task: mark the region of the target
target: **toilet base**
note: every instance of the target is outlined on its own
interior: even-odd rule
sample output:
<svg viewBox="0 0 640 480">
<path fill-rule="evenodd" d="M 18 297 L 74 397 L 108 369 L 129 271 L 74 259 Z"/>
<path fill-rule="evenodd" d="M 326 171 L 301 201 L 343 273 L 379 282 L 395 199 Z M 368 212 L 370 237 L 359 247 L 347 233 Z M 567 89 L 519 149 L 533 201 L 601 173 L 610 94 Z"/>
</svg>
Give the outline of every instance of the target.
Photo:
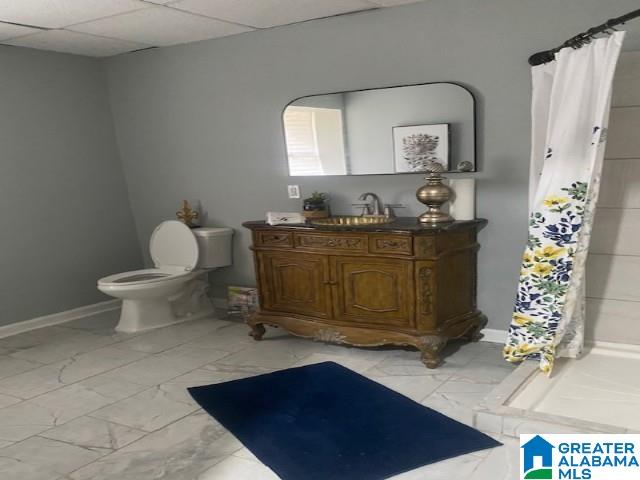
<svg viewBox="0 0 640 480">
<path fill-rule="evenodd" d="M 130 333 L 153 329 L 170 325 L 189 319 L 190 318 L 179 318 L 174 315 L 171 304 L 167 298 L 154 298 L 152 299 L 123 299 L 121 313 L 119 322 L 115 329 L 117 332 Z"/>
<path fill-rule="evenodd" d="M 192 310 L 185 312 L 180 312 L 176 315 L 174 302 L 170 300 L 166 300 L 170 308 L 170 314 L 167 314 L 164 304 L 161 308 L 162 311 L 160 315 L 149 314 L 149 312 L 157 311 L 157 300 L 150 300 L 154 304 L 147 311 L 149 299 L 142 306 L 140 300 L 123 300 L 119 322 L 115 328 L 116 332 L 127 333 L 134 333 L 164 327 L 215 315 L 215 310 L 210 303 L 202 305 L 197 309 Z"/>
</svg>

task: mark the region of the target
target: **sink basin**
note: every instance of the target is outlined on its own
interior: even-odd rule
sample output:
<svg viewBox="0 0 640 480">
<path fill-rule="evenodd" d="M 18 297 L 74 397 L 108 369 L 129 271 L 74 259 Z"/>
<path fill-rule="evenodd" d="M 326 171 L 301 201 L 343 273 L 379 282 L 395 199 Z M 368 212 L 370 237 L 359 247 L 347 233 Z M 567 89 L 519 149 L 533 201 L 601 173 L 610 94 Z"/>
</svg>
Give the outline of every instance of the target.
<svg viewBox="0 0 640 480">
<path fill-rule="evenodd" d="M 395 219 L 382 215 L 366 215 L 362 216 L 336 216 L 312 220 L 312 224 L 320 225 L 341 226 L 347 227 L 354 226 L 360 226 L 392 223 Z"/>
</svg>

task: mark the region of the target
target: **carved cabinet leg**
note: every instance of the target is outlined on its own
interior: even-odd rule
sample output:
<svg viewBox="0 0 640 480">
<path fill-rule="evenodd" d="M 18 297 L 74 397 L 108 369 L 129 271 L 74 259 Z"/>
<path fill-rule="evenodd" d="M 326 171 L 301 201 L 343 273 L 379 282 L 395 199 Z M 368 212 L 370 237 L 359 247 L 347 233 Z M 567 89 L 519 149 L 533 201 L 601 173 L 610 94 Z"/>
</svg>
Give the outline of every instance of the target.
<svg viewBox="0 0 640 480">
<path fill-rule="evenodd" d="M 484 328 L 488 322 L 487 316 L 480 315 L 476 324 L 472 327 L 469 330 L 464 336 L 465 339 L 472 342 L 476 342 L 480 340 L 483 336 L 481 332 Z"/>
<path fill-rule="evenodd" d="M 265 333 L 265 327 L 261 324 L 249 324 L 251 331 L 249 332 L 249 336 L 251 336 L 254 340 L 258 341 L 262 340 L 262 338 Z"/>
<path fill-rule="evenodd" d="M 418 347 L 421 352 L 421 360 L 427 368 L 433 369 L 437 367 L 441 362 L 440 352 L 446 344 L 446 339 L 437 335 L 431 335 L 429 336 L 421 337 L 419 346 Z"/>
<path fill-rule="evenodd" d="M 477 327 L 473 327 L 466 335 L 465 333 L 465 339 L 471 342 L 478 342 L 483 336 L 481 332 L 482 328 L 482 327 L 478 326 Z"/>
</svg>

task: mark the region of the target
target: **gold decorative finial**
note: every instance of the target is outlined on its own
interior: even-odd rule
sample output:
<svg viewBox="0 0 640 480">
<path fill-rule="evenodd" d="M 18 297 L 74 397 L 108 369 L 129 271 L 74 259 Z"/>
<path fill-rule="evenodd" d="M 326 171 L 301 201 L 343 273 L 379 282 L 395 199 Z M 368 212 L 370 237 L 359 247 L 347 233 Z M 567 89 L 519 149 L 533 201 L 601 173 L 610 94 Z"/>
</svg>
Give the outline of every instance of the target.
<svg viewBox="0 0 640 480">
<path fill-rule="evenodd" d="M 189 227 L 193 227 L 193 220 L 199 219 L 199 213 L 193 210 L 187 200 L 183 200 L 182 205 L 180 210 L 176 212 L 177 218 L 184 223 Z"/>
<path fill-rule="evenodd" d="M 443 178 L 441 173 L 445 168 L 440 164 L 432 161 L 432 165 L 427 166 L 426 171 L 429 172 L 425 179 L 427 183 L 416 191 L 417 200 L 426 205 L 429 209 L 419 217 L 419 221 L 423 224 L 438 224 L 452 222 L 453 218 L 448 214 L 441 211 L 441 206 L 450 199 L 451 193 L 451 189 L 442 183 Z"/>
</svg>

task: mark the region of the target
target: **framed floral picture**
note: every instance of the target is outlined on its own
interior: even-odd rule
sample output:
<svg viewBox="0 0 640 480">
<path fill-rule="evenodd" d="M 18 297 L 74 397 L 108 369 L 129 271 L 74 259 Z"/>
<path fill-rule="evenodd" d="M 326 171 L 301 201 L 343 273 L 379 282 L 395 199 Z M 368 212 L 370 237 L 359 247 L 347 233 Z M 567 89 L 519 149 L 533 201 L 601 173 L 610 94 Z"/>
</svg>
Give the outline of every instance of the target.
<svg viewBox="0 0 640 480">
<path fill-rule="evenodd" d="M 429 166 L 435 163 L 441 164 L 445 171 L 450 170 L 449 165 L 449 124 L 433 124 L 402 126 L 393 127 L 394 163 L 396 173 L 424 172 L 429 170 Z"/>
</svg>

